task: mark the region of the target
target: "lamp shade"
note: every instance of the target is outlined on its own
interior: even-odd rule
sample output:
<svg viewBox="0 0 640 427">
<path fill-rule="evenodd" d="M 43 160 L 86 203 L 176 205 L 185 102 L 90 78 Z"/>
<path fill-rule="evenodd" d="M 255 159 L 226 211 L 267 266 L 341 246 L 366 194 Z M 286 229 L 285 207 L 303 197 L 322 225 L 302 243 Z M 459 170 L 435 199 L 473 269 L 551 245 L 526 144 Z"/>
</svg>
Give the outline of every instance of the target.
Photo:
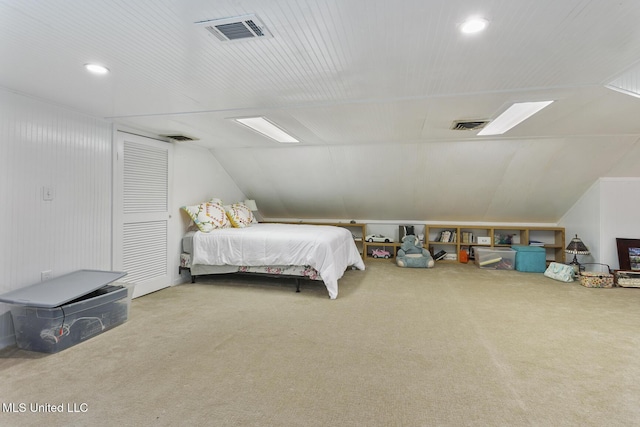
<svg viewBox="0 0 640 427">
<path fill-rule="evenodd" d="M 248 200 L 244 200 L 244 204 L 252 211 L 257 211 L 258 209 L 255 200 L 247 199 Z"/>
<path fill-rule="evenodd" d="M 568 245 L 565 250 L 566 253 L 577 255 L 578 254 L 582 255 L 586 255 L 591 254 L 589 250 L 586 246 L 577 235 L 571 240 L 571 241 Z"/>
</svg>

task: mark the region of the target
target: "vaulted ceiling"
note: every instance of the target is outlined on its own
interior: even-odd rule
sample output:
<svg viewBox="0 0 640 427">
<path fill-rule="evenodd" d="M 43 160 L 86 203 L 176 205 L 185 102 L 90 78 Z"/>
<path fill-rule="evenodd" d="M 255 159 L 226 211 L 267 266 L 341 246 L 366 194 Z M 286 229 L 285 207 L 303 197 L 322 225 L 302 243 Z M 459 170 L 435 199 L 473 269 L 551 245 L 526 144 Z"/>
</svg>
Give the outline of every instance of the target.
<svg viewBox="0 0 640 427">
<path fill-rule="evenodd" d="M 633 96 L 640 91 L 640 1 L 551 0 L 401 0 L 246 0 L 24 1 L 0 0 L 0 86 L 113 121 L 118 125 L 159 135 L 182 134 L 198 138 L 194 143 L 209 149 L 246 195 L 256 199 L 263 216 L 275 218 L 396 219 L 470 221 L 557 222 L 589 186 L 603 176 L 640 176 L 640 99 Z M 492 120 L 515 101 L 555 100 L 553 104 L 501 136 L 479 137 L 476 131 L 450 130 L 454 120 Z M 265 26 L 269 37 L 221 42 L 197 22 L 254 13 Z M 262 115 L 292 133 L 302 143 L 293 145 L 278 144 L 228 119 Z M 476 35 L 461 34 L 460 23 L 473 14 L 489 21 L 486 31 Z M 88 75 L 82 65 L 91 62 L 103 63 L 112 71 L 106 76 Z"/>
</svg>

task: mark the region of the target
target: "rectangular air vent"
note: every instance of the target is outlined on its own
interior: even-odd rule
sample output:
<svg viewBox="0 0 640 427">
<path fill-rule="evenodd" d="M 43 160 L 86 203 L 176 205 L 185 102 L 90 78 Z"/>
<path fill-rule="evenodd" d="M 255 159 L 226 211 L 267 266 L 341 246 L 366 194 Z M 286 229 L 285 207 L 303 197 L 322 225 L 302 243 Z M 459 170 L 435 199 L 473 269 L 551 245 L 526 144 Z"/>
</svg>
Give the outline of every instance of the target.
<svg viewBox="0 0 640 427">
<path fill-rule="evenodd" d="M 201 25 L 211 34 L 221 41 L 230 41 L 257 38 L 267 38 L 272 37 L 263 22 L 254 14 L 249 14 L 236 17 L 210 20 L 196 22 L 196 24 Z"/>
<path fill-rule="evenodd" d="M 169 135 L 159 135 L 162 137 L 170 139 L 176 141 L 195 141 L 199 140 L 196 138 L 181 134 L 173 134 Z"/>
<path fill-rule="evenodd" d="M 450 129 L 455 130 L 478 130 L 483 128 L 489 121 L 487 120 L 461 120 L 457 121 L 454 121 Z"/>
</svg>

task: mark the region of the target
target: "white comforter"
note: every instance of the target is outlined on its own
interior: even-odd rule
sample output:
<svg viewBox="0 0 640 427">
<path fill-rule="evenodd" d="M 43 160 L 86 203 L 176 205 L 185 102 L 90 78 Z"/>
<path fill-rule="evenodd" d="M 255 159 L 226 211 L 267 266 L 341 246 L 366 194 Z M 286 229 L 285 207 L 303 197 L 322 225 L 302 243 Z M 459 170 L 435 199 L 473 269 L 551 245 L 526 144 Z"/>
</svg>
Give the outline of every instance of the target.
<svg viewBox="0 0 640 427">
<path fill-rule="evenodd" d="M 209 233 L 195 232 L 193 240 L 192 264 L 250 266 L 281 265 L 307 265 L 313 267 L 320 273 L 331 299 L 335 299 L 338 294 L 338 281 L 350 265 L 362 270 L 366 268 L 349 230 L 344 228 L 331 226 L 259 223 L 246 228 L 231 228 L 215 230 Z"/>
</svg>

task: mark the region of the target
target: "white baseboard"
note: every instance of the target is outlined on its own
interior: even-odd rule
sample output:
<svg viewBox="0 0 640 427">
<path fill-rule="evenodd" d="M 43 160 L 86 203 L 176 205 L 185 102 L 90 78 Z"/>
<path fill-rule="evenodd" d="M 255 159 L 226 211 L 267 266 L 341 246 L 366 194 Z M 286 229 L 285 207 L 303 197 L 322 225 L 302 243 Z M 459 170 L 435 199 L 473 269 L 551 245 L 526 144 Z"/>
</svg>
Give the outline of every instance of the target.
<svg viewBox="0 0 640 427">
<path fill-rule="evenodd" d="M 186 277 L 180 276 L 179 276 L 172 281 L 172 285 L 170 286 L 174 286 L 186 283 L 190 283 L 190 279 Z"/>
</svg>

